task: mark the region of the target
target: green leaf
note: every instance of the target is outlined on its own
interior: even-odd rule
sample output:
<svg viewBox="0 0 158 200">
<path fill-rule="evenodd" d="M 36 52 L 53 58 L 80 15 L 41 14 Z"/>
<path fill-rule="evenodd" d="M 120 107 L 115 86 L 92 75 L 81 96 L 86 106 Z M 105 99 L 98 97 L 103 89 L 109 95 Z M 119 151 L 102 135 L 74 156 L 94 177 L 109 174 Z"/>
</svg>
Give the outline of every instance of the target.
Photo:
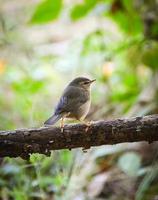
<svg viewBox="0 0 158 200">
<path fill-rule="evenodd" d="M 105 16 L 108 16 L 113 19 L 112 20 L 116 22 L 117 24 L 121 29 L 121 30 L 130 35 L 140 35 L 143 31 L 143 24 L 139 14 L 138 13 L 135 8 L 133 4 L 133 1 L 123 0 L 118 2 L 120 4 L 116 10 L 117 11 L 112 11 L 110 8 L 109 12 L 107 9 L 105 12 Z M 112 4 L 114 6 L 115 6 L 115 2 L 114 5 Z"/>
<path fill-rule="evenodd" d="M 45 0 L 41 2 L 36 8 L 31 20 L 31 23 L 36 23 L 34 24 L 38 23 L 37 24 L 45 23 L 55 20 L 59 15 L 62 8 L 62 0 Z"/>
<path fill-rule="evenodd" d="M 40 81 L 36 81 L 32 79 L 28 78 L 29 79 L 20 80 L 22 81 L 14 82 L 12 85 L 12 87 L 14 90 L 16 92 L 23 95 L 26 93 L 27 94 L 36 93 L 40 90 L 43 89 L 44 83 L 45 82 Z"/>
<path fill-rule="evenodd" d="M 81 53 L 82 55 L 86 55 L 87 53 L 87 55 L 93 52 L 101 52 L 105 50 L 106 48 L 106 47 L 103 41 L 104 39 L 104 34 L 102 30 L 98 30 L 94 32 L 93 32 L 86 36 L 84 40 L 83 41 L 83 47 Z"/>
<path fill-rule="evenodd" d="M 144 48 L 142 56 L 142 62 L 147 66 L 153 70 L 157 70 L 158 68 L 158 63 L 157 65 L 158 61 L 157 63 L 158 57 L 158 47 L 157 43 L 152 44 L 152 42 L 149 46 L 148 44 L 148 47 Z"/>
<path fill-rule="evenodd" d="M 133 6 L 134 2 L 133 1 L 123 0 L 122 3 L 124 8 L 129 12 L 135 14 L 134 11 L 134 4 Z"/>
<path fill-rule="evenodd" d="M 63 174 L 58 174 L 56 175 L 58 176 L 54 177 L 53 182 L 54 185 L 58 187 L 62 186 L 64 183 L 65 181 L 66 183 L 66 178 L 67 177 L 63 176 Z"/>
<path fill-rule="evenodd" d="M 77 20 L 87 15 L 95 6 L 98 2 L 98 0 L 85 0 L 84 3 L 85 4 L 79 4 L 74 6 L 71 12 L 71 19 L 73 20 Z"/>
<path fill-rule="evenodd" d="M 25 192 L 20 190 L 20 189 L 15 187 L 14 189 L 13 187 L 13 192 L 12 190 L 11 194 L 13 198 L 14 199 L 19 200 L 23 199 L 24 200 L 28 200 L 28 197 Z"/>
<path fill-rule="evenodd" d="M 137 176 L 137 173 L 140 168 L 141 164 L 141 160 L 140 156 L 136 153 L 132 152 L 128 152 L 128 153 L 123 154 L 123 156 L 121 156 L 118 162 L 118 166 L 126 173 L 130 176 Z"/>
<path fill-rule="evenodd" d="M 34 153 L 30 155 L 30 162 L 33 164 L 37 164 L 38 162 L 42 162 L 43 160 L 46 156 L 42 154 L 36 153 Z"/>
<path fill-rule="evenodd" d="M 154 25 L 153 23 L 152 30 L 152 36 L 158 38 L 158 24 L 156 22 Z"/>
<path fill-rule="evenodd" d="M 124 32 L 131 34 L 131 33 L 134 34 L 140 34 L 141 31 L 142 33 L 142 23 L 140 19 L 136 14 L 131 16 L 129 13 L 121 11 L 119 11 L 113 15 L 111 15 L 111 17 L 118 25 Z"/>
<path fill-rule="evenodd" d="M 61 164 L 65 165 L 65 167 L 68 163 L 69 164 L 72 159 L 72 153 L 68 150 L 63 150 L 60 155 L 60 160 L 59 160 Z"/>
<path fill-rule="evenodd" d="M 74 20 L 76 20 L 80 18 L 85 16 L 87 13 L 87 8 L 83 5 L 76 5 L 72 10 L 71 14 L 71 18 Z"/>
</svg>

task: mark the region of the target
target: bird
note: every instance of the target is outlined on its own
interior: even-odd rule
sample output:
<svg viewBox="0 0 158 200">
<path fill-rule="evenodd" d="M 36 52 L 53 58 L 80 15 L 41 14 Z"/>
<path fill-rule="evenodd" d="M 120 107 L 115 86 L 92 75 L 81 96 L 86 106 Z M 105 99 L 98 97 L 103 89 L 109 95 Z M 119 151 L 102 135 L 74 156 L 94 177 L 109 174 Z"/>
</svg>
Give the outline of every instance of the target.
<svg viewBox="0 0 158 200">
<path fill-rule="evenodd" d="M 60 126 L 61 128 L 62 133 L 63 132 L 64 124 L 64 119 L 66 118 L 70 118 L 78 120 L 81 122 L 84 122 L 84 120 L 89 111 L 91 102 L 90 87 L 93 82 L 97 80 L 96 79 L 90 80 L 89 78 L 83 77 L 77 77 L 69 83 L 67 87 L 64 90 L 55 109 L 55 111 L 53 115 L 47 120 L 44 123 L 45 126 L 50 126 L 54 125 L 57 121 L 61 120 Z"/>
</svg>

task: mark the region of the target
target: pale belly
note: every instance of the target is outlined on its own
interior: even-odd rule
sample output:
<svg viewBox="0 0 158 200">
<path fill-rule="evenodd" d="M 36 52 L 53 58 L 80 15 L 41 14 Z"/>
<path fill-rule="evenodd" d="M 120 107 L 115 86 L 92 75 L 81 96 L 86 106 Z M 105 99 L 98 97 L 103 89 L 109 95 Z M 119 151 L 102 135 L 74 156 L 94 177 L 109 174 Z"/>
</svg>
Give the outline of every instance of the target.
<svg viewBox="0 0 158 200">
<path fill-rule="evenodd" d="M 89 111 L 90 107 L 90 101 L 87 102 L 81 106 L 80 107 L 78 110 L 77 114 L 77 118 L 81 120 L 83 120 L 85 118 Z"/>
<path fill-rule="evenodd" d="M 89 101 L 87 102 L 81 106 L 76 110 L 75 111 L 74 113 L 71 112 L 64 116 L 67 118 L 71 118 L 69 119 L 74 118 L 78 120 L 82 120 L 80 121 L 84 120 L 84 119 L 88 113 L 89 111 L 91 102 Z"/>
</svg>

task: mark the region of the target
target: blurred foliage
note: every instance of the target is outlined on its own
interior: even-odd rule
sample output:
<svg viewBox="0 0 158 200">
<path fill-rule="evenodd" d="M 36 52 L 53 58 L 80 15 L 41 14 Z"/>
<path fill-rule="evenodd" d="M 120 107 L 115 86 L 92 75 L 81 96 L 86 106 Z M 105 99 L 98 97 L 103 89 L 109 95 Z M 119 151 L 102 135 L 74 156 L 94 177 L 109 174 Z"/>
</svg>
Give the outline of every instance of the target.
<svg viewBox="0 0 158 200">
<path fill-rule="evenodd" d="M 130 1 L 125 0 L 121 1 L 113 1 L 113 3 L 110 8 L 108 12 L 107 12 L 104 14 L 112 18 L 117 24 L 121 29 L 123 31 L 124 31 L 130 35 L 134 35 L 139 34 L 142 32 L 142 22 L 138 13 L 135 9 L 133 3 L 134 5 L 134 1 Z"/>
<path fill-rule="evenodd" d="M 12 1 L 0 1 L 0 77 L 1 81 L 0 94 L 0 103 L 1 107 L 0 118 L 0 129 L 3 130 L 24 127 L 40 127 L 51 113 L 63 89 L 69 80 L 79 75 L 83 74 L 97 79 L 97 83 L 92 89 L 92 107 L 88 119 L 104 119 L 126 116 L 158 113 L 157 105 L 158 87 L 157 81 L 158 67 L 157 63 L 158 53 L 158 25 L 157 10 L 158 6 L 156 1 L 98 0 L 70 1 L 70 5 L 67 1 L 57 0 L 24 1 L 20 4 L 17 0 Z M 64 150 L 52 152 L 51 158 L 37 154 L 31 155 L 28 161 L 7 158 L 1 159 L 0 178 L 0 195 L 1 199 L 31 200 L 36 199 L 69 199 L 96 199 L 101 198 L 121 200 L 142 199 L 151 200 L 157 197 L 158 186 L 157 181 L 158 177 L 157 166 L 157 145 L 129 145 L 123 145 L 111 147 L 101 147 L 84 154 L 77 150 L 73 151 Z M 83 33 L 81 37 L 78 33 L 84 27 L 91 27 L 94 17 L 97 23 L 95 28 Z M 62 23 L 66 23 L 66 29 Z M 76 27 L 77 22 L 81 24 Z M 72 35 L 68 38 L 71 31 Z"/>
<path fill-rule="evenodd" d="M 47 23 L 54 20 L 58 17 L 60 12 L 62 8 L 62 0 L 44 0 L 46 1 L 42 1 L 41 4 L 38 5 L 32 17 L 31 22 L 32 23 L 39 23 L 39 24 L 43 23 Z"/>
<path fill-rule="evenodd" d="M 140 156 L 133 152 L 129 153 L 126 153 L 119 158 L 118 164 L 121 169 L 130 176 L 136 176 L 138 175 L 138 171 L 141 165 L 141 163 Z"/>
<path fill-rule="evenodd" d="M 73 20 L 77 20 L 87 15 L 96 5 L 99 1 L 97 0 L 85 0 L 84 3 L 76 5 L 75 5 L 71 11 L 71 17 Z"/>
<path fill-rule="evenodd" d="M 1 195 L 11 197 L 14 199 L 26 199 L 43 198 L 47 198 L 47 195 L 53 195 L 55 192 L 57 195 L 61 195 L 63 190 L 67 183 L 67 179 L 70 167 L 70 160 L 72 160 L 72 154 L 65 150 L 59 153 L 55 151 L 51 157 L 47 157 L 43 155 L 38 154 L 34 154 L 30 156 L 30 161 L 28 162 L 24 161 L 20 159 L 11 159 L 7 158 L 3 160 L 3 164 L 1 164 L 1 171 L 0 169 L 1 176 L 0 185 L 1 191 Z"/>
</svg>

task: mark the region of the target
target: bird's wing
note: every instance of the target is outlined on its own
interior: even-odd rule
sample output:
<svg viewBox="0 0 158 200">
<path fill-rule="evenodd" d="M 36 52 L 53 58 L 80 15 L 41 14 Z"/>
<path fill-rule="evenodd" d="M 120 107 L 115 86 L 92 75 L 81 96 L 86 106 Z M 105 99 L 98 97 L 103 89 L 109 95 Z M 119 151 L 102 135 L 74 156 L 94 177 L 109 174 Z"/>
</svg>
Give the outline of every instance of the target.
<svg viewBox="0 0 158 200">
<path fill-rule="evenodd" d="M 60 99 L 55 111 L 55 114 L 61 114 L 61 113 L 74 111 L 74 110 L 79 108 L 82 105 L 89 99 L 89 95 L 88 91 L 84 91 L 83 89 L 77 87 L 71 86 L 69 86 L 64 92 Z"/>
</svg>

